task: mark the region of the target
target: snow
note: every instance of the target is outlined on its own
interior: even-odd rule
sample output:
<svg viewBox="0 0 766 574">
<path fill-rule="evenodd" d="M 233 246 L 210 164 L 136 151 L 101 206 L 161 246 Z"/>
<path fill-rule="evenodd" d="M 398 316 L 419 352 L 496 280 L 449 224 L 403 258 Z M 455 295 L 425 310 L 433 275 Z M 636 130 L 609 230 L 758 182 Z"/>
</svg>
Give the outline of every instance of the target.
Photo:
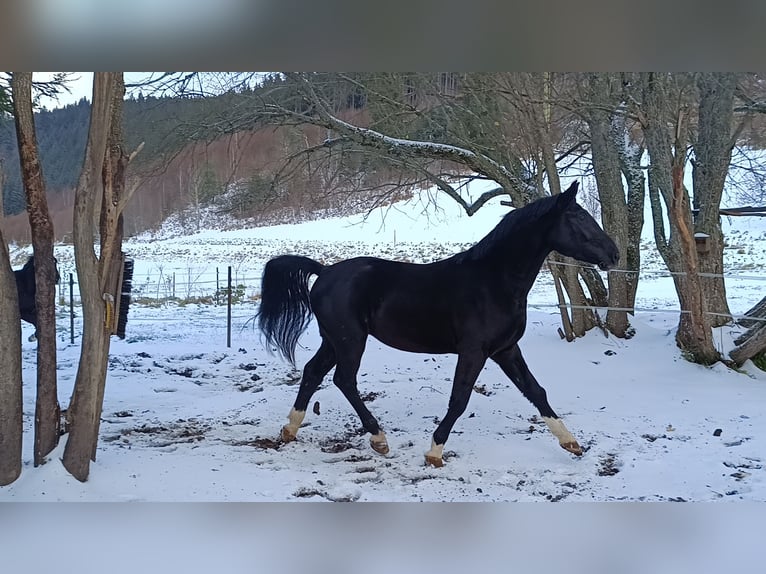
<svg viewBox="0 0 766 574">
<path fill-rule="evenodd" d="M 485 366 L 467 409 L 445 447 L 445 467 L 436 470 L 423 464 L 436 423 L 446 412 L 455 357 L 402 353 L 370 339 L 359 373 L 359 389 L 387 434 L 391 451 L 386 457 L 373 452 L 354 412 L 328 377 L 315 395 L 320 415 L 310 410 L 295 442 L 273 448 L 297 393 L 299 374 L 263 348 L 253 324 L 259 275 L 267 259 L 282 252 L 302 253 L 328 262 L 364 253 L 425 262 L 461 250 L 485 235 L 506 211 L 497 197 L 469 219 L 447 200 L 434 207 L 431 192 L 363 215 L 232 231 L 205 230 L 185 236 L 171 230 L 126 240 L 125 251 L 136 259 L 135 286 L 149 298 L 165 294 L 164 282 L 174 272 L 178 297 L 214 292 L 216 270 L 232 264 L 249 297 L 233 308 L 232 346 L 226 347 L 226 307 L 206 304 L 166 302 L 131 306 L 126 340 L 113 339 L 98 451 L 88 482 L 78 483 L 62 468 L 63 441 L 42 467 L 32 468 L 36 346 L 26 340 L 33 327 L 23 323 L 24 399 L 24 469 L 18 481 L 0 489 L 0 501 L 664 501 L 766 500 L 766 374 L 748 362 L 739 373 L 718 364 L 710 369 L 685 362 L 673 341 L 678 306 L 671 280 L 649 242 L 643 242 L 644 264 L 632 339 L 623 341 L 594 331 L 570 344 L 559 339 L 555 295 L 547 272 L 542 272 L 530 296 L 528 330 L 519 344 L 533 373 L 547 391 L 549 400 L 586 451 L 580 459 L 561 449 L 534 409 L 493 364 Z M 762 297 L 766 221 L 724 217 L 727 287 L 733 313 L 742 313 Z M 79 316 L 74 344 L 70 344 L 67 308 L 59 308 L 58 383 L 62 408 L 69 403 L 79 358 Z M 297 363 L 301 368 L 319 345 L 316 325 L 312 323 L 297 349 Z M 716 329 L 716 345 L 727 352 L 741 327 Z M 74 266 L 70 246 L 55 246 L 63 276 Z M 476 182 L 469 192 L 478 195 L 494 182 Z"/>
</svg>

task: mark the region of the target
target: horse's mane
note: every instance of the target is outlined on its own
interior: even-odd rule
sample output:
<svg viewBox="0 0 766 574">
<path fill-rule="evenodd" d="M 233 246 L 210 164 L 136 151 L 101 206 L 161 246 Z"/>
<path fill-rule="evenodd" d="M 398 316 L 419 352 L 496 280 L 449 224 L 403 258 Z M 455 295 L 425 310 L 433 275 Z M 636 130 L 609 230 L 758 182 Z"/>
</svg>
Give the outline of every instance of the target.
<svg viewBox="0 0 766 574">
<path fill-rule="evenodd" d="M 496 247 L 507 243 L 509 239 L 519 231 L 531 227 L 550 212 L 556 205 L 557 196 L 548 196 L 537 200 L 521 208 L 515 209 L 504 215 L 498 224 L 482 239 L 469 249 L 455 256 L 455 260 L 460 261 L 475 260 L 483 258 L 491 254 Z"/>
</svg>

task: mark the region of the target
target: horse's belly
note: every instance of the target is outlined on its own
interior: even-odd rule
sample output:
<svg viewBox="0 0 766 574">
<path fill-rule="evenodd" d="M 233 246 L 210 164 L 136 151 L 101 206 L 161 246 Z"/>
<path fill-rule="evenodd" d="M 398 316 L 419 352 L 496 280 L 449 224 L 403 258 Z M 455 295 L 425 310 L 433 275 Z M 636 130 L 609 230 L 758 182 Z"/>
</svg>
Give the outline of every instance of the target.
<svg viewBox="0 0 766 574">
<path fill-rule="evenodd" d="M 379 341 L 386 345 L 396 349 L 409 352 L 433 354 L 439 354 L 452 353 L 456 352 L 453 344 L 443 340 L 423 338 L 424 337 L 415 338 L 403 336 L 397 336 L 390 333 L 381 334 L 373 331 L 370 334 Z"/>
<path fill-rule="evenodd" d="M 455 352 L 455 346 L 452 328 L 441 321 L 432 317 L 424 317 L 412 314 L 408 317 L 378 317 L 370 323 L 370 334 L 383 343 L 394 348 L 405 351 L 434 354 L 450 353 Z"/>
</svg>

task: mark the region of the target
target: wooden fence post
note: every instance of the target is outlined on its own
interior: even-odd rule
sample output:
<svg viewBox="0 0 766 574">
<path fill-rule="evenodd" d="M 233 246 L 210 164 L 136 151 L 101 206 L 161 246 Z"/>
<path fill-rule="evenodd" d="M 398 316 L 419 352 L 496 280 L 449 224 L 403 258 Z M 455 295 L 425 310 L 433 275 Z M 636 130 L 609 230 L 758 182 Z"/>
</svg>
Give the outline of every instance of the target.
<svg viewBox="0 0 766 574">
<path fill-rule="evenodd" d="M 74 282 L 72 273 L 69 273 L 69 286 L 70 308 L 70 343 L 74 345 L 74 313 L 73 306 L 74 308 L 73 295 L 73 288 Z"/>
<path fill-rule="evenodd" d="M 232 291 L 232 267 L 228 265 L 228 286 L 227 293 L 228 297 L 227 304 L 227 347 L 231 347 L 231 328 Z"/>
</svg>

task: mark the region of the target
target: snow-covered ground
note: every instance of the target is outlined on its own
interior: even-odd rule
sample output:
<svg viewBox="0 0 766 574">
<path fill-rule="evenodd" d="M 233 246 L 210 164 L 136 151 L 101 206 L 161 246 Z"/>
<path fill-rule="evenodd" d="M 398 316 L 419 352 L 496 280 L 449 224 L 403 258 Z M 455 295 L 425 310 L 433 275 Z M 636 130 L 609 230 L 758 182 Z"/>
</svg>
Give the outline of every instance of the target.
<svg viewBox="0 0 766 574">
<path fill-rule="evenodd" d="M 560 449 L 531 406 L 493 364 L 483 370 L 468 408 L 446 445 L 446 465 L 438 470 L 423 465 L 436 423 L 446 412 L 455 357 L 402 353 L 370 339 L 359 375 L 360 391 L 388 434 L 391 451 L 386 457 L 373 453 L 352 409 L 328 378 L 314 397 L 319 415 L 310 410 L 296 442 L 283 445 L 275 442 L 297 392 L 299 373 L 264 350 L 252 322 L 259 278 L 266 259 L 281 253 L 301 253 L 327 262 L 362 254 L 426 262 L 463 249 L 486 234 L 506 211 L 497 199 L 469 219 L 446 200 L 436 209 L 425 194 L 368 214 L 289 225 L 184 235 L 170 229 L 125 241 L 125 251 L 135 258 L 134 287 L 139 294 L 160 300 L 173 289 L 167 279 L 175 274 L 175 296 L 184 299 L 214 293 L 217 267 L 222 286 L 228 264 L 249 295 L 233 309 L 232 347 L 226 347 L 226 307 L 186 302 L 131 306 L 127 339 L 113 340 L 97 460 L 86 483 L 76 482 L 60 465 L 63 443 L 41 468 L 32 468 L 32 427 L 34 412 L 35 344 L 25 341 L 32 328 L 24 323 L 24 470 L 17 482 L 0 489 L 0 501 L 218 501 L 222 500 L 277 501 L 320 500 L 398 501 L 766 500 L 766 374 L 748 362 L 740 373 L 718 365 L 708 369 L 683 361 L 673 339 L 678 305 L 671 283 L 646 231 L 642 277 L 633 339 L 621 340 L 594 332 L 570 344 L 559 339 L 555 295 L 546 272 L 541 274 L 530 296 L 529 326 L 520 346 L 552 404 L 587 451 L 578 459 Z M 727 287 L 733 313 L 742 313 L 763 296 L 766 225 L 758 218 L 725 219 Z M 79 359 L 79 335 L 70 345 L 66 308 L 60 309 L 59 402 L 68 405 Z M 318 346 L 318 335 L 313 324 L 301 341 L 296 358 L 301 367 Z M 64 278 L 74 264 L 69 246 L 55 247 Z M 716 343 L 726 352 L 740 327 L 718 329 Z"/>
</svg>

